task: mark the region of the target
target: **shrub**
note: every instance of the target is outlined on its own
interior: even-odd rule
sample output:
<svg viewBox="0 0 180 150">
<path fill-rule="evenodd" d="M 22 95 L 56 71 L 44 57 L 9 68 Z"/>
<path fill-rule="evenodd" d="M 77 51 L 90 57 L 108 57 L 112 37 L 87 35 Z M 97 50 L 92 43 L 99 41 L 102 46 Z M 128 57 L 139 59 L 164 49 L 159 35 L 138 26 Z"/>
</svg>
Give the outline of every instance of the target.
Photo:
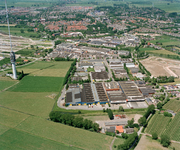
<svg viewBox="0 0 180 150">
<path fill-rule="evenodd" d="M 171 117 L 172 117 L 172 114 L 167 112 L 164 112 L 164 116 Z"/>
<path fill-rule="evenodd" d="M 119 106 L 119 112 L 124 112 L 124 108 L 121 106 Z"/>
<path fill-rule="evenodd" d="M 170 144 L 170 139 L 168 135 L 162 135 L 161 138 L 161 143 L 164 147 L 168 147 Z"/>
<path fill-rule="evenodd" d="M 152 139 L 157 140 L 158 138 L 158 137 L 157 133 L 153 133 L 152 135 Z"/>
</svg>

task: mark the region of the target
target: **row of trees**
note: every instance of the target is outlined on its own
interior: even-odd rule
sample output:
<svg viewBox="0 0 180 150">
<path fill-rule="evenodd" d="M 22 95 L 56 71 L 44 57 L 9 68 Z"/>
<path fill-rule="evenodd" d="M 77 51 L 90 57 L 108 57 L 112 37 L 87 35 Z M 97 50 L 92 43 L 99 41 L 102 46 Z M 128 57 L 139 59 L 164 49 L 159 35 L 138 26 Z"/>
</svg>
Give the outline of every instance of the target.
<svg viewBox="0 0 180 150">
<path fill-rule="evenodd" d="M 76 64 L 77 59 L 75 59 L 71 65 L 71 66 L 67 72 L 65 77 L 64 80 L 63 85 L 65 85 L 68 81 L 69 75 L 70 77 L 71 72 L 73 69 L 73 68 Z"/>
<path fill-rule="evenodd" d="M 94 123 L 90 120 L 86 119 L 82 119 L 84 118 L 78 116 L 76 117 L 71 114 L 64 114 L 60 112 L 56 111 L 52 111 L 49 115 L 49 116 L 52 121 L 62 123 L 67 125 L 72 126 L 79 128 L 83 128 L 87 130 L 98 132 L 99 130 L 99 124 L 95 123 Z"/>
<path fill-rule="evenodd" d="M 59 57 L 57 57 L 53 60 L 58 61 L 73 61 L 75 59 L 70 59 L 69 57 L 65 58 Z"/>
<path fill-rule="evenodd" d="M 153 105 L 149 105 L 147 110 L 143 117 L 141 117 L 138 121 L 139 124 L 145 127 L 147 126 L 147 119 L 151 113 L 154 114 L 155 112 L 155 106 Z"/>
<path fill-rule="evenodd" d="M 151 76 L 151 74 L 138 60 L 140 71 L 141 69 L 142 74 L 145 74 L 145 72 L 147 76 Z"/>
</svg>

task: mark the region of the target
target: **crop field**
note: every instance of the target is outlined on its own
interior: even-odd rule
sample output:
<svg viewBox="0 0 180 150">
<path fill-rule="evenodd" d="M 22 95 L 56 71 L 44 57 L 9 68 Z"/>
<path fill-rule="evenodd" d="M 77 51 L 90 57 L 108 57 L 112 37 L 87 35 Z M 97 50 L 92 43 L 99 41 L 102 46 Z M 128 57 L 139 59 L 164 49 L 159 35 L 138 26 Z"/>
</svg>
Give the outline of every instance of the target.
<svg viewBox="0 0 180 150">
<path fill-rule="evenodd" d="M 13 92 L 5 91 L 0 93 L 0 105 L 8 108 L 22 112 L 33 115 L 39 116 L 44 118 L 48 118 L 49 113 L 52 109 L 53 106 L 55 102 L 55 100 L 47 96 L 54 94 L 58 94 L 57 93 L 41 92 L 42 93 L 34 92 Z"/>
<path fill-rule="evenodd" d="M 164 109 L 173 110 L 175 112 L 176 112 L 180 111 L 180 101 L 178 100 L 171 100 L 163 106 Z"/>
<path fill-rule="evenodd" d="M 145 131 L 146 132 L 150 134 L 155 133 L 157 133 L 158 137 L 159 136 L 163 133 L 171 119 L 170 117 L 165 117 L 164 115 L 156 114 L 155 114 L 150 121 Z"/>
<path fill-rule="evenodd" d="M 166 129 L 165 134 L 169 135 L 170 139 L 177 141 L 180 141 L 180 129 L 179 131 L 180 127 L 180 113 L 179 111 L 170 123 L 168 127 Z"/>
<path fill-rule="evenodd" d="M 36 62 L 30 65 L 22 67 L 18 67 L 17 69 L 18 71 L 22 71 L 22 69 L 24 73 L 27 74 L 38 76 L 42 76 L 57 77 L 64 77 L 66 74 L 72 62 L 73 61 L 69 61 L 53 62 L 43 62 L 37 61 L 39 62 Z"/>
<path fill-rule="evenodd" d="M 62 86 L 64 78 L 62 77 L 48 77 L 32 76 L 26 76 L 21 80 L 22 81 L 11 88 L 7 90 L 10 90 L 8 91 L 21 92 L 59 92 Z"/>
<path fill-rule="evenodd" d="M 19 81 L 13 81 L 13 80 L 9 78 L 7 78 L 3 77 L 5 78 L 1 77 L 0 80 L 0 91 L 8 87 L 9 87 L 18 82 Z"/>
</svg>

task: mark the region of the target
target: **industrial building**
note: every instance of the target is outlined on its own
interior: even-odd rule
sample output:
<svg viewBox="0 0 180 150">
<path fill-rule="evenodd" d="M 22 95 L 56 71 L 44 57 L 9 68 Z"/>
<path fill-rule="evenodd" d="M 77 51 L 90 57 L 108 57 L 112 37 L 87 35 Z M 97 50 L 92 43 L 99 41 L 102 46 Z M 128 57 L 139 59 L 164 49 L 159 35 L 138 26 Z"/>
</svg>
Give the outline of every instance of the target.
<svg viewBox="0 0 180 150">
<path fill-rule="evenodd" d="M 101 71 L 103 72 L 91 72 L 91 76 L 93 80 L 100 81 L 107 81 L 109 79 L 108 74 L 106 71 Z"/>
</svg>

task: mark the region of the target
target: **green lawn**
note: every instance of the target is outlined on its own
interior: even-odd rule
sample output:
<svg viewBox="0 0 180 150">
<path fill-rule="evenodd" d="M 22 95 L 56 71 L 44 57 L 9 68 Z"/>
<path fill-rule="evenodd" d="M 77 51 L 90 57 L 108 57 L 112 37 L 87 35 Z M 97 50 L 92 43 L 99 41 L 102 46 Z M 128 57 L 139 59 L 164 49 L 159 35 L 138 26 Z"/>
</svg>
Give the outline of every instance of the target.
<svg viewBox="0 0 180 150">
<path fill-rule="evenodd" d="M 171 100 L 162 107 L 165 109 L 174 110 L 172 111 L 176 112 L 180 111 L 180 101 L 178 100 Z"/>
<path fill-rule="evenodd" d="M 87 68 L 87 71 L 90 72 L 95 72 L 94 68 Z"/>
<path fill-rule="evenodd" d="M 16 85 L 9 89 L 8 89 L 9 91 L 18 92 L 59 92 L 61 90 L 64 78 L 62 77 L 49 77 L 33 76 L 26 76 L 19 82 L 21 83 L 16 84 Z"/>
<path fill-rule="evenodd" d="M 0 124 L 0 136 L 8 130 L 10 129 L 10 128 L 4 125 Z"/>
<path fill-rule="evenodd" d="M 16 127 L 17 129 L 39 136 L 59 142 L 69 145 L 75 146 L 79 148 L 85 149 L 100 150 L 100 149 L 105 150 L 109 150 L 109 146 L 113 138 L 114 137 L 104 135 L 102 134 L 96 133 L 81 129 L 72 127 L 58 123 L 57 123 L 43 119 L 36 117 L 32 116 L 27 119 Z"/>
<path fill-rule="evenodd" d="M 67 145 L 54 141 L 53 140 L 44 138 L 37 135 L 32 135 L 32 134 L 21 131 L 14 129 L 9 129 L 9 130 L 4 133 L 5 134 L 0 135 L 0 149 L 7 150 L 38 150 L 42 149 L 42 150 L 46 149 L 53 150 L 77 150 L 79 149 L 72 146 Z"/>
</svg>

